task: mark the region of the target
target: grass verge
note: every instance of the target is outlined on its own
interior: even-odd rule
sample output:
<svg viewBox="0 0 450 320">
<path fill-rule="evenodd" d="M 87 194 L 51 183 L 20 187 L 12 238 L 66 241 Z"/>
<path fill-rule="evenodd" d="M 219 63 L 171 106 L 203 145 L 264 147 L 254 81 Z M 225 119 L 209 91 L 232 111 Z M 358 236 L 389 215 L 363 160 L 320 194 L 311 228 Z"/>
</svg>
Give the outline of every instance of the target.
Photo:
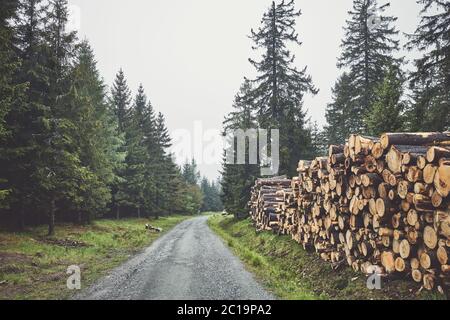
<svg viewBox="0 0 450 320">
<path fill-rule="evenodd" d="M 417 292 L 420 286 L 412 282 L 399 279 L 382 282 L 382 288 L 378 290 L 371 290 L 367 289 L 365 276 L 355 272 L 345 265 L 336 270 L 332 270 L 329 263 L 323 261 L 315 254 L 307 252 L 288 236 L 278 236 L 268 232 L 257 233 L 249 219 L 243 220 L 237 220 L 231 216 L 213 215 L 208 221 L 209 226 L 215 231 L 244 263 L 249 270 L 254 273 L 267 289 L 272 292 L 281 299 L 297 300 L 312 299 L 340 299 L 363 300 L 374 299 L 378 300 L 391 299 L 442 299 L 446 298 L 438 293 L 425 291 Z"/>
<path fill-rule="evenodd" d="M 66 271 L 68 266 L 77 265 L 81 268 L 82 288 L 88 286 L 111 269 L 119 265 L 177 224 L 190 217 L 182 216 L 161 217 L 159 220 L 140 219 L 112 220 L 99 220 L 90 225 L 78 226 L 67 224 L 57 225 L 55 237 L 45 237 L 47 230 L 45 226 L 33 228 L 21 233 L 0 232 L 0 299 L 65 299 L 70 297 L 74 292 L 67 289 L 66 284 L 67 276 Z M 144 226 L 150 222 L 153 226 L 163 228 L 163 233 L 148 232 Z"/>
</svg>

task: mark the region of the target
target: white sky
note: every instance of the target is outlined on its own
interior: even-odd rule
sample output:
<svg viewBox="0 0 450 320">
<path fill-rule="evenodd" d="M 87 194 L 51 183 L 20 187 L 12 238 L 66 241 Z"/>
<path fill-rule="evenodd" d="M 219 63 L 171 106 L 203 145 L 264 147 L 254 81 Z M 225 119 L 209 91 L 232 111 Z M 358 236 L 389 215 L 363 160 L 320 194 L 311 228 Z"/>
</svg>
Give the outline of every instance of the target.
<svg viewBox="0 0 450 320">
<path fill-rule="evenodd" d="M 170 130 L 174 132 L 185 129 L 187 134 L 194 131 L 195 121 L 201 121 L 204 130 L 212 129 L 220 130 L 224 116 L 231 110 L 231 104 L 244 76 L 252 77 L 255 73 L 247 58 L 256 56 L 251 49 L 252 42 L 247 36 L 252 28 L 257 29 L 264 11 L 272 4 L 270 0 L 69 0 L 69 4 L 79 8 L 80 20 L 80 38 L 87 38 L 94 49 L 100 71 L 109 86 L 121 66 L 124 71 L 134 95 L 141 82 L 155 109 L 164 113 Z M 296 7 L 302 9 L 303 15 L 298 19 L 297 30 L 303 45 L 293 50 L 296 56 L 296 65 L 300 68 L 307 66 L 315 84 L 320 90 L 319 95 L 305 98 L 305 105 L 312 119 L 323 125 L 325 108 L 331 99 L 331 89 L 340 72 L 336 67 L 347 12 L 352 6 L 352 0 L 296 0 Z M 412 33 L 418 22 L 419 7 L 414 0 L 392 0 L 387 13 L 398 17 L 397 27 L 401 32 Z M 220 164 L 207 164 L 197 155 L 202 173 L 210 178 L 217 178 Z M 406 52 L 401 52 L 408 58 L 412 57 Z M 185 159 L 177 159 L 181 163 Z"/>
</svg>

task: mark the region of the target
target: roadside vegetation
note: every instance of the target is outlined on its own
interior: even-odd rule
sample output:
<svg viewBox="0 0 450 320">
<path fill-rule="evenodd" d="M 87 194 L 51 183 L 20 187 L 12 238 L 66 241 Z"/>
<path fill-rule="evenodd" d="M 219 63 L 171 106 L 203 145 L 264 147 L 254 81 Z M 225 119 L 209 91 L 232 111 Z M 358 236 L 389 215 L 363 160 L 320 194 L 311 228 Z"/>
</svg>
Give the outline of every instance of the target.
<svg viewBox="0 0 450 320">
<path fill-rule="evenodd" d="M 70 224 L 59 224 L 54 236 L 48 238 L 46 226 L 35 227 L 19 233 L 0 232 L 0 299 L 66 299 L 76 292 L 68 290 L 66 286 L 67 275 L 66 271 L 69 265 L 78 265 L 81 269 L 81 279 L 82 289 L 90 285 L 97 279 L 135 254 L 180 222 L 188 218 L 188 216 L 172 216 L 156 219 L 98 220 L 89 225 L 77 226 Z M 161 233 L 152 232 L 145 229 L 145 223 L 163 229 Z"/>
<path fill-rule="evenodd" d="M 419 285 L 399 279 L 383 280 L 381 290 L 368 290 L 366 284 L 366 278 L 345 265 L 336 270 L 332 270 L 329 263 L 322 261 L 317 255 L 307 252 L 288 236 L 278 236 L 269 232 L 256 233 L 250 219 L 238 220 L 232 216 L 214 215 L 208 221 L 209 226 L 220 236 L 231 249 L 245 264 L 249 271 L 253 272 L 266 288 L 280 298 L 292 300 L 305 299 L 361 299 L 365 300 L 375 299 L 379 300 L 386 299 L 445 299 L 439 294 L 426 291 L 419 291 Z"/>
</svg>

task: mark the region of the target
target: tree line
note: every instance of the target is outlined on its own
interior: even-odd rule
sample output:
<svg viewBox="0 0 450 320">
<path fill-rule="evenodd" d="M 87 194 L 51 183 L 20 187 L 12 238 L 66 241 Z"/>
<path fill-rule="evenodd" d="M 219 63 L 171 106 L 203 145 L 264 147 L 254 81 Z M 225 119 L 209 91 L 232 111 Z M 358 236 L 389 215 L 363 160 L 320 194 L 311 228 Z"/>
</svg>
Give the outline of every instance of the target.
<svg viewBox="0 0 450 320">
<path fill-rule="evenodd" d="M 356 133 L 376 136 L 383 132 L 410 131 L 444 131 L 450 129 L 450 2 L 435 0 L 417 0 L 422 7 L 420 23 L 414 33 L 409 35 L 404 50 L 415 50 L 420 52 L 421 58 L 413 61 L 414 71 L 406 71 L 407 60 L 402 56 L 398 30 L 395 25 L 398 18 L 384 14 L 390 3 L 379 5 L 376 0 L 354 0 L 345 25 L 345 35 L 341 45 L 342 53 L 336 64 L 342 72 L 332 89 L 333 98 L 326 108 L 327 125 L 323 128 L 311 121 L 303 105 L 304 94 L 315 95 L 318 91 L 305 67 L 297 69 L 295 57 L 289 49 L 293 45 L 301 45 L 295 25 L 302 12 L 295 9 L 294 0 L 284 1 L 274 1 L 264 14 L 259 28 L 251 31 L 250 38 L 253 42 L 252 48 L 261 52 L 259 59 L 249 59 L 258 75 L 253 79 L 245 79 L 234 100 L 233 111 L 224 119 L 224 130 L 262 128 L 266 129 L 275 128 L 280 130 L 280 175 L 295 176 L 298 160 L 309 159 L 326 152 L 326 145 L 342 143 L 352 133 Z M 222 171 L 222 199 L 225 209 L 238 215 L 246 215 L 250 191 L 255 179 L 260 176 L 260 169 L 263 159 L 258 159 L 258 164 L 231 165 L 224 161 Z M 246 153 L 247 160 L 249 146 L 247 142 Z"/>
<path fill-rule="evenodd" d="M 55 221 L 89 222 L 93 219 L 104 216 L 119 218 L 132 216 L 139 217 L 159 216 L 171 213 L 197 214 L 203 205 L 203 195 L 198 180 L 191 179 L 191 174 L 199 174 L 194 160 L 179 168 L 169 151 L 171 140 L 163 113 L 155 111 L 141 84 L 133 96 L 123 71 L 119 71 L 109 93 L 100 75 L 92 48 L 86 40 L 79 42 L 76 32 L 67 31 L 68 13 L 67 0 L 4 0 L 0 4 L 0 224 L 19 228 L 47 222 L 50 234 L 54 233 Z"/>
</svg>

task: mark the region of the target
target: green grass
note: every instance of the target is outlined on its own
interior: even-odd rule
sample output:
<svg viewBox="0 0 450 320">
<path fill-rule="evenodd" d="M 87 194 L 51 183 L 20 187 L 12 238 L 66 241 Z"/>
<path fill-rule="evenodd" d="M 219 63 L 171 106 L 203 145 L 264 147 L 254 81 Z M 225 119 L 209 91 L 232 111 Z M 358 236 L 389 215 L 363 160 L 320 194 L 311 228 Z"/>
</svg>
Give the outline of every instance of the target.
<svg viewBox="0 0 450 320">
<path fill-rule="evenodd" d="M 359 300 L 374 299 L 378 300 L 385 299 L 443 299 L 443 295 L 433 292 L 423 291 L 419 294 L 416 294 L 420 286 L 412 282 L 399 279 L 387 281 L 383 281 L 381 290 L 371 290 L 367 289 L 365 276 L 354 271 L 345 265 L 336 270 L 332 270 L 330 264 L 321 260 L 316 254 L 307 252 L 288 236 L 278 236 L 268 232 L 257 233 L 249 219 L 243 220 L 237 220 L 230 216 L 215 215 L 210 217 L 208 223 L 212 230 L 216 232 L 239 258 L 244 262 L 249 271 L 253 272 L 266 288 L 281 299 L 297 300 L 314 299 L 344 299 Z"/>
<path fill-rule="evenodd" d="M 66 272 L 68 266 L 77 265 L 81 267 L 82 286 L 86 287 L 137 252 L 174 226 L 189 217 L 183 216 L 161 217 L 157 220 L 139 219 L 113 220 L 100 220 L 86 226 L 77 226 L 69 224 L 57 225 L 55 236 L 49 238 L 45 236 L 47 231 L 45 226 L 33 228 L 21 233 L 0 232 L 0 299 L 62 299 L 69 298 L 74 292 L 67 289 L 66 284 L 67 277 Z M 152 225 L 163 229 L 163 233 L 156 233 L 145 230 L 145 224 L 150 222 Z"/>
</svg>

